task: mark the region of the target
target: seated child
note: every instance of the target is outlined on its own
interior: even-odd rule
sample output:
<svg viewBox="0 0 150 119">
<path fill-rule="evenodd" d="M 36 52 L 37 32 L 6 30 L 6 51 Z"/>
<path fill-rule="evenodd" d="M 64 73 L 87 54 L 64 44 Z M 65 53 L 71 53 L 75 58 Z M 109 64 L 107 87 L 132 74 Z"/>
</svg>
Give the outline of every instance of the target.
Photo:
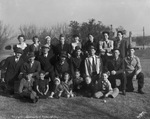
<svg viewBox="0 0 150 119">
<path fill-rule="evenodd" d="M 34 103 L 36 103 L 38 101 L 38 97 L 35 91 L 33 91 L 33 85 L 34 79 L 32 78 L 32 74 L 24 74 L 24 78 L 22 78 L 20 83 L 19 90 L 19 94 L 21 97 L 25 97 L 29 99 Z"/>
<path fill-rule="evenodd" d="M 63 90 L 63 86 L 62 86 L 59 78 L 57 76 L 54 80 L 54 82 L 55 84 L 50 96 L 48 97 L 51 98 L 60 98 L 64 89 Z"/>
<path fill-rule="evenodd" d="M 107 73 L 103 73 L 102 76 L 102 80 L 99 80 L 99 83 L 98 81 L 96 85 L 95 83 L 95 87 L 97 87 L 97 91 L 96 89 L 95 92 L 94 97 L 97 98 L 108 97 L 115 98 L 119 93 L 119 89 L 117 88 L 112 89 L 111 84 L 108 79 L 108 74 Z"/>
<path fill-rule="evenodd" d="M 63 96 L 68 98 L 73 97 L 74 97 L 74 95 L 72 91 L 73 87 L 73 83 L 71 79 L 70 80 L 70 76 L 69 73 L 64 73 L 62 84 L 62 85 L 64 89 L 62 95 Z"/>
<path fill-rule="evenodd" d="M 83 82 L 84 82 L 82 77 L 80 77 L 80 71 L 78 70 L 75 71 L 75 76 L 73 80 L 73 91 L 77 93 L 80 93 L 83 87 Z"/>
<path fill-rule="evenodd" d="M 39 97 L 40 98 L 47 98 L 48 97 L 49 87 L 49 80 L 47 79 L 45 79 L 45 72 L 43 71 L 42 70 L 39 74 L 39 78 L 36 82 L 36 90 Z"/>
<path fill-rule="evenodd" d="M 89 97 L 93 97 L 94 91 L 94 82 L 93 84 L 92 80 L 90 76 L 86 76 L 85 79 L 84 89 L 83 87 L 84 91 L 84 96 Z"/>
</svg>

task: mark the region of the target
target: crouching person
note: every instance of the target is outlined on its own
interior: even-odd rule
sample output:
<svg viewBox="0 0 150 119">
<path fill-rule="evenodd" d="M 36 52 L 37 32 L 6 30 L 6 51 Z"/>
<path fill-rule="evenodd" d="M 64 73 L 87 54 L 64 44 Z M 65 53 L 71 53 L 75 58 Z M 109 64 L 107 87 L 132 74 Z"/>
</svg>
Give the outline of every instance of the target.
<svg viewBox="0 0 150 119">
<path fill-rule="evenodd" d="M 53 89 L 49 97 L 50 98 L 60 98 L 62 94 L 63 90 L 63 86 L 62 86 L 59 78 L 57 76 L 54 80 L 54 84 L 55 84 Z"/>
<path fill-rule="evenodd" d="M 19 94 L 22 98 L 26 98 L 30 99 L 33 103 L 36 103 L 38 101 L 38 97 L 35 91 L 33 91 L 33 85 L 34 79 L 33 79 L 31 74 L 24 74 L 24 78 L 21 79 L 19 89 Z"/>
<path fill-rule="evenodd" d="M 108 74 L 107 73 L 103 73 L 102 78 L 102 80 L 99 80 L 95 85 L 95 89 L 96 87 L 94 95 L 95 98 L 104 98 L 108 97 L 115 98 L 119 93 L 119 89 L 117 88 L 112 89 L 111 84 L 108 79 Z"/>
<path fill-rule="evenodd" d="M 36 81 L 36 90 L 39 97 L 40 98 L 47 98 L 49 95 L 49 81 L 50 80 L 46 79 L 45 78 L 46 73 L 44 71 L 40 71 L 39 75 L 39 79 L 37 80 Z"/>
</svg>

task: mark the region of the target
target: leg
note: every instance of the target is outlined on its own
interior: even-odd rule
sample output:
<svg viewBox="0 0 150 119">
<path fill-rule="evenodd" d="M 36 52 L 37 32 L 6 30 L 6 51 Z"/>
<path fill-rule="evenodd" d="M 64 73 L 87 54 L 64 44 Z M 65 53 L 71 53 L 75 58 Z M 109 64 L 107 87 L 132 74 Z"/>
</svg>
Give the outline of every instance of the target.
<svg viewBox="0 0 150 119">
<path fill-rule="evenodd" d="M 144 91 L 143 93 L 142 89 L 144 85 L 144 75 L 141 71 L 137 76 L 138 84 L 138 92 L 142 94 L 144 94 Z"/>
<path fill-rule="evenodd" d="M 121 90 L 124 96 L 125 94 L 126 96 L 126 82 L 127 84 L 126 78 L 124 73 L 120 73 L 122 74 L 119 74 L 118 73 L 117 78 L 121 80 L 121 85 L 120 88 L 121 86 Z"/>
<path fill-rule="evenodd" d="M 133 92 L 134 91 L 133 82 L 132 81 L 134 74 L 132 73 L 130 74 L 126 77 L 127 79 L 127 86 L 126 84 L 127 88 L 128 93 L 129 92 Z"/>
<path fill-rule="evenodd" d="M 108 78 L 111 84 L 112 88 L 116 88 L 116 76 L 114 75 L 110 75 L 109 78 Z"/>
<path fill-rule="evenodd" d="M 94 96 L 96 98 L 102 98 L 104 95 L 102 91 L 99 91 L 95 93 Z"/>
</svg>

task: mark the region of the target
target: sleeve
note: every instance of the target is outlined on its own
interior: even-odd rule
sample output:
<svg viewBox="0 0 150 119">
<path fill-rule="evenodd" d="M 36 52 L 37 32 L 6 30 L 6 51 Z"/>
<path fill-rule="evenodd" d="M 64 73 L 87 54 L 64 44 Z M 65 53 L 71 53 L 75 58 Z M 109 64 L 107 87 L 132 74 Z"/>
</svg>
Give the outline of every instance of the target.
<svg viewBox="0 0 150 119">
<path fill-rule="evenodd" d="M 22 93 L 24 85 L 24 80 L 23 78 L 20 82 L 19 89 L 19 93 Z"/>
<path fill-rule="evenodd" d="M 108 80 L 107 84 L 108 86 L 108 90 L 111 91 L 113 90 L 110 82 Z"/>
<path fill-rule="evenodd" d="M 115 72 L 118 74 L 125 72 L 124 71 L 124 64 L 122 59 L 121 58 L 119 70 Z"/>
<path fill-rule="evenodd" d="M 87 59 L 85 59 L 85 73 L 88 77 L 89 75 L 89 73 L 87 63 Z"/>
<path fill-rule="evenodd" d="M 140 60 L 137 56 L 136 59 L 137 61 L 136 70 L 135 74 L 137 75 L 141 72 L 142 68 L 141 65 Z"/>
</svg>

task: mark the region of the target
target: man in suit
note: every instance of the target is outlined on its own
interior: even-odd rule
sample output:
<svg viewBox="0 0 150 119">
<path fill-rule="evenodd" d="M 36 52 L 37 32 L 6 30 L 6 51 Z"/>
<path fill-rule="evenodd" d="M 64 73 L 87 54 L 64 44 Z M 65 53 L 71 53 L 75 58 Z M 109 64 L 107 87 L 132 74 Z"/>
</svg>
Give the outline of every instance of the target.
<svg viewBox="0 0 150 119">
<path fill-rule="evenodd" d="M 38 77 L 40 70 L 41 72 L 41 67 L 40 62 L 35 60 L 35 57 L 34 52 L 30 52 L 28 55 L 28 61 L 24 63 L 21 69 L 21 74 L 31 74 L 33 78 L 36 77 Z"/>
<path fill-rule="evenodd" d="M 117 34 L 117 38 L 114 42 L 114 49 L 119 49 L 120 53 L 120 57 L 123 58 L 125 58 L 127 55 L 127 50 L 129 46 L 129 42 L 127 40 L 123 39 L 123 32 L 122 31 L 118 31 Z"/>
<path fill-rule="evenodd" d="M 83 46 L 83 51 L 86 57 L 87 56 L 89 55 L 88 52 L 89 48 L 91 45 L 95 47 L 96 51 L 97 54 L 98 46 L 98 45 L 92 34 L 90 34 L 92 33 L 88 34 L 88 40 Z"/>
<path fill-rule="evenodd" d="M 116 88 L 116 79 L 120 79 L 121 81 L 121 88 L 123 95 L 126 95 L 126 90 L 125 92 L 126 88 L 126 80 L 125 76 L 124 69 L 123 59 L 119 57 L 121 56 L 119 56 L 120 54 L 119 49 L 114 49 L 113 54 L 113 58 L 107 62 L 105 68 L 106 66 L 105 70 L 108 71 L 109 77 L 110 78 L 108 78 L 112 86 L 112 88 Z"/>
<path fill-rule="evenodd" d="M 85 72 L 86 76 L 90 76 L 95 83 L 96 79 L 100 79 L 98 78 L 101 77 L 102 69 L 102 62 L 100 57 L 96 55 L 95 56 L 96 50 L 94 46 L 90 46 L 89 49 L 88 54 L 89 52 L 89 56 L 85 59 Z"/>
<path fill-rule="evenodd" d="M 66 72 L 70 73 L 70 67 L 66 59 L 67 57 L 67 56 L 66 52 L 61 52 L 61 54 L 60 54 L 58 62 L 56 63 L 54 68 L 55 70 L 55 76 L 60 78 L 62 80 L 64 73 Z"/>
<path fill-rule="evenodd" d="M 142 71 L 140 60 L 137 56 L 134 55 L 135 51 L 134 47 L 130 46 L 128 49 L 128 56 L 124 59 L 125 65 L 125 69 L 127 81 L 127 90 L 128 92 L 132 92 L 134 91 L 133 82 L 132 83 L 133 79 L 137 79 L 138 81 L 138 93 L 143 94 L 144 94 L 143 90 L 142 89 L 144 85 L 144 74 L 140 71 Z"/>
<path fill-rule="evenodd" d="M 83 66 L 84 68 L 84 60 L 82 55 L 81 54 L 82 52 L 80 46 L 76 46 L 75 49 L 75 56 L 73 57 L 71 57 L 70 61 L 71 73 L 71 74 L 74 78 L 75 74 L 75 71 L 78 70 L 79 70 L 79 71 L 81 75 L 82 76 L 83 76 L 84 70 Z"/>
<path fill-rule="evenodd" d="M 55 47 L 55 55 L 58 56 L 60 55 L 62 51 L 67 53 L 67 57 L 68 57 L 72 56 L 69 54 L 71 54 L 71 50 L 70 45 L 65 42 L 65 36 L 61 34 L 59 38 L 60 40 L 59 44 Z"/>
<path fill-rule="evenodd" d="M 14 94 L 14 90 L 15 90 L 14 88 L 15 82 L 19 80 L 18 77 L 19 74 L 21 70 L 21 66 L 23 65 L 24 61 L 21 57 L 22 53 L 23 55 L 23 50 L 21 48 L 17 48 L 14 50 L 15 54 L 14 56 L 11 56 L 7 58 L 3 67 L 1 68 L 6 69 L 5 77 L 4 78 L 5 83 L 6 81 L 7 90 L 9 94 Z"/>
<path fill-rule="evenodd" d="M 52 64 L 51 63 L 52 56 L 49 54 L 49 50 L 50 48 L 47 44 L 43 46 L 42 47 L 42 54 L 38 57 L 38 61 L 39 61 L 41 65 L 41 69 L 44 71 L 50 73 L 44 78 L 51 78 L 52 82 L 54 79 L 54 69 Z"/>
</svg>

